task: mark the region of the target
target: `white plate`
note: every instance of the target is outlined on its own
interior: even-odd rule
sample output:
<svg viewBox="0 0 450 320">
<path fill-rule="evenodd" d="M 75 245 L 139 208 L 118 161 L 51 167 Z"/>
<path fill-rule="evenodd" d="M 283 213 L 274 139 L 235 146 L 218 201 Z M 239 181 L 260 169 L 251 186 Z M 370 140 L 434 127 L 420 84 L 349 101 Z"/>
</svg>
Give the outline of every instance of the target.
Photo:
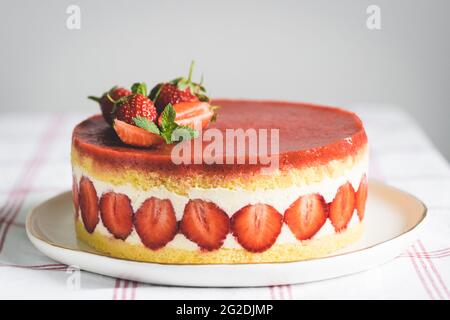
<svg viewBox="0 0 450 320">
<path fill-rule="evenodd" d="M 250 264 L 188 265 L 172 265 L 130 261 L 106 256 L 78 242 L 74 231 L 71 194 L 67 192 L 50 199 L 35 207 L 27 217 L 26 228 L 29 239 L 39 250 L 51 258 L 65 264 L 75 266 L 88 271 L 120 278 L 156 284 L 190 286 L 240 287 L 249 286 L 261 286 L 300 283 L 326 279 L 350 274 L 366 270 L 384 263 L 400 254 L 416 237 L 426 215 L 426 207 L 421 201 L 404 192 L 379 182 L 370 181 L 368 203 L 365 216 L 366 232 L 358 242 L 329 256 L 305 261 L 282 263 Z"/>
</svg>

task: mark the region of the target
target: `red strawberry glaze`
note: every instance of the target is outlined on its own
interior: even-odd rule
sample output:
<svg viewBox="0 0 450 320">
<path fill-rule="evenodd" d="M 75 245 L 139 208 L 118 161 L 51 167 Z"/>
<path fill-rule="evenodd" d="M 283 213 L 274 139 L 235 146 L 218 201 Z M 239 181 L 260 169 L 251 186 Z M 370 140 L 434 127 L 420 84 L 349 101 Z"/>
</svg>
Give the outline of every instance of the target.
<svg viewBox="0 0 450 320">
<path fill-rule="evenodd" d="M 207 128 L 216 128 L 224 132 L 228 128 L 280 129 L 279 170 L 305 167 L 316 165 L 325 164 L 332 160 L 345 158 L 356 153 L 367 145 L 367 137 L 360 119 L 353 113 L 337 108 L 301 103 L 270 101 L 240 100 L 216 100 L 211 103 L 220 106 L 217 123 L 213 123 Z M 193 164 L 187 165 L 174 165 L 171 160 L 171 151 L 174 145 L 164 144 L 146 149 L 138 149 L 123 144 L 119 139 L 112 128 L 105 122 L 101 116 L 94 116 L 76 125 L 73 134 L 73 146 L 81 156 L 87 156 L 95 160 L 98 165 L 114 168 L 130 167 L 147 171 L 170 171 L 170 175 L 184 176 L 189 173 L 200 171 L 212 174 L 242 174 L 258 172 L 263 165 L 246 164 L 222 165 Z M 204 141 L 205 146 L 209 143 Z"/>
</svg>

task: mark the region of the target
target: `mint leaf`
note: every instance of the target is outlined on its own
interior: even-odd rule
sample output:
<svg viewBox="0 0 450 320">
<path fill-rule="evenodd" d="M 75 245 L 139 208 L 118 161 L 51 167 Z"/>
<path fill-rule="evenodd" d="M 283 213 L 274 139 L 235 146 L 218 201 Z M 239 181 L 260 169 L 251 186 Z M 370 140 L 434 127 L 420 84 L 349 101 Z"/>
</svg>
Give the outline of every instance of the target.
<svg viewBox="0 0 450 320">
<path fill-rule="evenodd" d="M 172 134 L 172 141 L 183 141 L 197 138 L 199 136 L 199 132 L 196 130 L 190 127 L 186 126 L 178 126 L 174 131 Z"/>
<path fill-rule="evenodd" d="M 145 83 L 143 82 L 141 83 L 134 83 L 131 88 L 131 90 L 133 93 L 137 93 L 141 94 L 145 96 L 147 95 L 147 87 Z"/>
<path fill-rule="evenodd" d="M 182 126 L 178 125 L 175 121 L 176 116 L 176 112 L 171 104 L 168 104 L 165 108 L 161 115 L 161 131 L 160 135 L 164 138 L 167 144 L 169 144 L 183 140 L 187 140 L 199 137 L 198 131 L 186 126 Z"/>
<path fill-rule="evenodd" d="M 177 125 L 175 122 L 176 114 L 175 110 L 171 104 L 168 104 L 164 109 L 161 115 L 161 126 L 164 132 L 165 131 L 173 131 Z"/>
<path fill-rule="evenodd" d="M 173 132 L 178 126 L 175 122 L 176 113 L 172 105 L 168 103 L 161 114 L 161 135 L 165 140 L 167 144 L 171 144 L 173 142 L 172 139 L 172 134 Z"/>
<path fill-rule="evenodd" d="M 167 131 L 163 131 L 162 130 L 161 135 L 164 139 L 166 143 L 167 144 L 171 144 L 172 142 L 172 132 Z"/>
<path fill-rule="evenodd" d="M 142 117 L 133 117 L 133 120 L 136 125 L 137 126 L 150 132 L 155 134 L 160 135 L 160 131 L 157 125 L 152 121 L 146 118 Z"/>
</svg>

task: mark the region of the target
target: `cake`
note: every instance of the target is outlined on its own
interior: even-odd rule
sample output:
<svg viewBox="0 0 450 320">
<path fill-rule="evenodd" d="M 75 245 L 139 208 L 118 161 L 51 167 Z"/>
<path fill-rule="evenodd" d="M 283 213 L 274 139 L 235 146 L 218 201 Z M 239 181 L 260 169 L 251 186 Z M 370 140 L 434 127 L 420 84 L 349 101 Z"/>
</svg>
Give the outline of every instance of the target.
<svg viewBox="0 0 450 320">
<path fill-rule="evenodd" d="M 207 127 L 224 133 L 226 129 L 279 129 L 278 169 L 265 173 L 263 164 L 205 164 L 174 164 L 170 154 L 177 144 L 161 144 L 147 148 L 139 148 L 124 144 L 113 129 L 101 115 L 93 116 L 77 125 L 73 131 L 72 148 L 73 186 L 76 234 L 79 240 L 112 257 L 157 263 L 180 264 L 266 263 L 296 261 L 325 256 L 356 241 L 362 235 L 367 188 L 368 146 L 366 134 L 361 121 L 355 114 L 341 109 L 308 104 L 272 101 L 232 100 L 215 100 L 213 104 L 221 106 L 218 120 Z"/>
</svg>

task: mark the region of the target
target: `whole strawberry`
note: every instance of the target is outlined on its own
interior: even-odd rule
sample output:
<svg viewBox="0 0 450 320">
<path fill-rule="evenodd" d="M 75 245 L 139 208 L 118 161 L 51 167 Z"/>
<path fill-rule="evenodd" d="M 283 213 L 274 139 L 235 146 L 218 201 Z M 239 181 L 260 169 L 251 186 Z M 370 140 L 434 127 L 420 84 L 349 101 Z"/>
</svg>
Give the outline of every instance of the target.
<svg viewBox="0 0 450 320">
<path fill-rule="evenodd" d="M 161 113 L 168 104 L 176 105 L 177 103 L 184 102 L 209 101 L 209 99 L 206 95 L 206 91 L 201 82 L 197 83 L 192 82 L 192 75 L 194 66 L 194 62 L 191 62 L 188 78 L 180 77 L 166 83 L 161 83 L 155 86 L 151 91 L 149 97 L 154 102 L 159 114 Z"/>
<path fill-rule="evenodd" d="M 89 96 L 88 98 L 99 103 L 103 117 L 111 125 L 113 121 L 112 113 L 114 108 L 114 102 L 122 98 L 131 94 L 130 90 L 120 87 L 114 87 L 103 94 L 100 98 L 92 96 Z"/>
<path fill-rule="evenodd" d="M 147 89 L 145 83 L 135 83 L 132 87 L 132 94 L 131 94 L 116 101 L 115 109 L 114 114 L 114 118 L 132 125 L 135 125 L 135 122 L 133 118 L 141 117 L 152 121 L 156 120 L 157 116 L 157 112 L 155 107 L 153 103 L 147 96 Z"/>
</svg>

